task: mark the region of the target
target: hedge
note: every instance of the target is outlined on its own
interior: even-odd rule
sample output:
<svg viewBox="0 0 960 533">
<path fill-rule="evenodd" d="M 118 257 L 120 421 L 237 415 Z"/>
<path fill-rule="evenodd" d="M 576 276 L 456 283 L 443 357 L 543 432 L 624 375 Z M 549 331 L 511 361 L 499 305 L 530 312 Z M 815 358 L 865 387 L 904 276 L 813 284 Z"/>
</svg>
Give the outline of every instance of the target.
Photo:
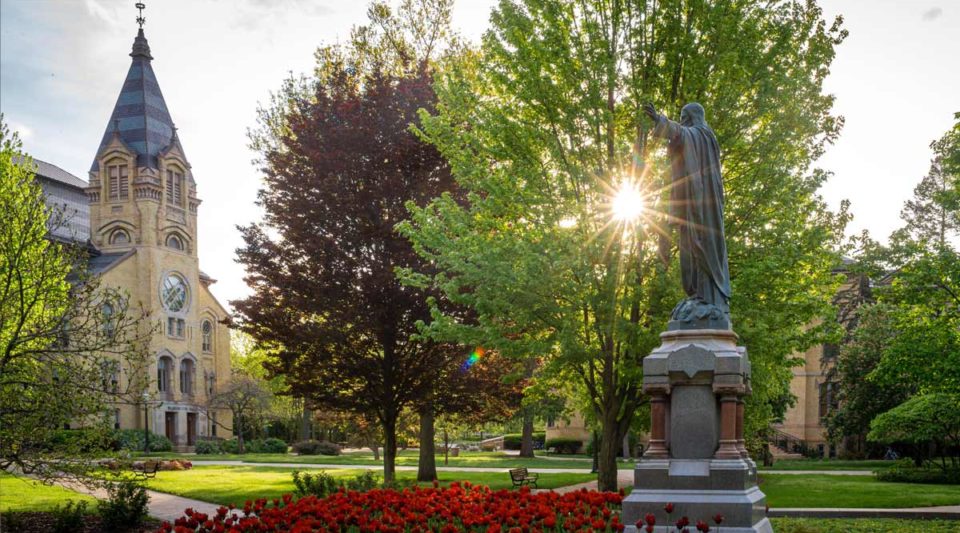
<svg viewBox="0 0 960 533">
<path fill-rule="evenodd" d="M 341 451 L 339 445 L 324 441 L 310 440 L 295 442 L 292 447 L 294 452 L 300 455 L 339 455 Z"/>
<path fill-rule="evenodd" d="M 566 438 L 552 438 L 545 441 L 545 448 L 548 450 L 553 449 L 556 453 L 563 454 L 576 454 L 583 448 L 583 442 L 578 439 Z"/>
<path fill-rule="evenodd" d="M 522 434 L 505 434 L 503 438 L 504 440 L 504 449 L 509 450 L 519 450 L 521 447 Z M 543 449 L 545 440 L 545 432 L 533 432 L 533 445 L 534 449 Z"/>
</svg>

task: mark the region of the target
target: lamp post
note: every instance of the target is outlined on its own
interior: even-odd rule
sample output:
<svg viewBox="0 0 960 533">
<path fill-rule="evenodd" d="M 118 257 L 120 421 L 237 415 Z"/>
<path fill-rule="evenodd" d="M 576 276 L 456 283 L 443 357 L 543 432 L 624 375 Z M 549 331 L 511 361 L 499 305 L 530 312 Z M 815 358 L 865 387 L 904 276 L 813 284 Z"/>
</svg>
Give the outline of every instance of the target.
<svg viewBox="0 0 960 533">
<path fill-rule="evenodd" d="M 145 440 L 144 453 L 149 453 L 149 427 L 148 410 L 148 406 L 150 399 L 149 393 L 145 392 L 142 394 L 144 409 L 144 434 Z"/>
</svg>

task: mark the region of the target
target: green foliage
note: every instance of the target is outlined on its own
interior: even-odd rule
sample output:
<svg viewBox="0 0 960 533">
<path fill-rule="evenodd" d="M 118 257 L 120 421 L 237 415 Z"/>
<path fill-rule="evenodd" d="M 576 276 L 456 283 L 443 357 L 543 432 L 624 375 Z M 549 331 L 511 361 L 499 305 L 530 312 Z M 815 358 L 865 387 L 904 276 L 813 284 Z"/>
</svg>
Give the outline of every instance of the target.
<svg viewBox="0 0 960 533">
<path fill-rule="evenodd" d="M 519 450 L 521 447 L 522 434 L 516 433 L 518 434 L 505 434 L 503 440 L 505 450 Z M 535 432 L 532 434 L 532 438 L 534 445 L 534 449 L 540 449 L 544 448 L 545 434 L 544 432 Z"/>
<path fill-rule="evenodd" d="M 76 502 L 72 500 L 67 502 L 65 506 L 61 507 L 59 505 L 50 513 L 53 515 L 54 521 L 52 528 L 52 533 L 73 533 L 83 531 L 86 515 L 89 514 L 87 501 L 80 501 Z"/>
<path fill-rule="evenodd" d="M 149 497 L 144 486 L 138 482 L 130 480 L 125 480 L 112 483 L 107 486 L 108 499 L 99 501 L 98 509 L 105 531 L 122 531 L 139 526 L 148 515 L 148 507 Z"/>
<path fill-rule="evenodd" d="M 866 304 L 856 310 L 857 325 L 849 340 L 841 349 L 833 374 L 839 389 L 839 407 L 829 415 L 827 425 L 831 436 L 835 441 L 845 436 L 865 435 L 869 430 L 871 421 L 878 415 L 903 402 L 909 395 L 909 391 L 902 387 L 888 387 L 871 377 L 879 364 L 885 351 L 897 335 L 891 316 L 894 311 L 888 304 Z"/>
<path fill-rule="evenodd" d="M 209 439 L 200 439 L 196 442 L 195 449 L 195 454 L 202 455 L 221 454 L 225 452 L 221 449 L 221 444 L 219 440 Z"/>
<path fill-rule="evenodd" d="M 885 444 L 898 443 L 920 444 L 933 443 L 937 445 L 938 452 L 942 455 L 950 455 L 951 467 L 960 468 L 960 407 L 960 394 L 933 393 L 914 396 L 902 404 L 878 416 L 872 421 L 868 439 Z M 945 459 L 941 458 L 942 469 L 948 468 Z"/>
<path fill-rule="evenodd" d="M 583 447 L 583 442 L 578 439 L 566 438 L 552 438 L 545 441 L 544 448 L 548 450 L 553 450 L 559 454 L 575 454 L 581 451 Z"/>
<path fill-rule="evenodd" d="M 824 339 L 835 312 L 830 304 L 838 282 L 833 273 L 848 213 L 831 213 L 816 192 L 827 176 L 810 165 L 837 136 L 842 120 L 830 115 L 832 98 L 821 90 L 837 45 L 846 37 L 839 20 L 829 24 L 815 2 L 773 2 L 761 8 L 748 2 L 707 3 L 679 0 L 643 4 L 593 1 L 530 0 L 501 2 L 494 11 L 481 50 L 446 64 L 436 86 L 439 102 L 434 115 L 423 114 L 421 135 L 440 149 L 469 200 L 465 203 L 446 195 L 425 206 L 409 205 L 413 220 L 398 227 L 440 273 L 402 271 L 406 284 L 440 288 L 450 301 L 474 309 L 478 318 L 470 323 L 436 308 L 427 332 L 432 338 L 479 344 L 522 359 L 535 354 L 541 364 L 537 380 L 578 383 L 608 443 L 601 451 L 601 488 L 614 489 L 616 447 L 645 398 L 640 394 L 641 359 L 655 347 L 672 308 L 681 296 L 674 250 L 662 235 L 670 230 L 666 203 L 670 190 L 663 150 L 648 142 L 650 125 L 641 118 L 641 104 L 651 101 L 674 117 L 688 100 L 702 103 L 721 146 L 726 192 L 726 231 L 733 287 L 733 324 L 751 353 L 753 394 L 748 405 L 747 436 L 764 429 L 789 406 L 790 355 Z M 638 181 L 647 205 L 639 225 L 611 220 L 611 193 L 623 180 Z"/>
<path fill-rule="evenodd" d="M 300 455 L 326 455 L 331 456 L 340 455 L 341 450 L 338 444 L 323 441 L 311 440 L 307 440 L 294 443 L 292 447 L 294 452 Z"/>
<path fill-rule="evenodd" d="M 145 443 L 145 431 L 136 429 L 122 429 L 114 431 L 113 438 L 117 448 L 132 451 L 143 451 Z M 154 452 L 167 452 L 173 450 L 173 444 L 167 436 L 150 432 L 149 445 L 149 451 Z"/>
<path fill-rule="evenodd" d="M 901 460 L 891 467 L 878 470 L 875 473 L 877 481 L 931 484 L 945 484 L 960 485 L 960 468 L 951 468 L 917 467 L 912 460 Z"/>
<path fill-rule="evenodd" d="M 312 495 L 321 499 L 342 488 L 353 491 L 365 492 L 378 487 L 380 478 L 373 470 L 368 470 L 356 476 L 347 479 L 334 477 L 324 471 L 320 471 L 313 474 L 294 471 L 292 475 L 296 496 L 301 497 Z"/>
<path fill-rule="evenodd" d="M 48 237 L 48 232 L 63 236 L 70 230 L 70 213 L 56 207 L 47 207 L 41 186 L 35 178 L 35 163 L 22 149 L 18 136 L 11 133 L 0 115 L 0 234 L 0 469 L 16 467 L 42 479 L 69 474 L 83 474 L 110 450 L 113 410 L 117 402 L 128 401 L 142 393 L 148 375 L 145 344 L 152 332 L 142 310 L 137 314 L 130 309 L 128 295 L 118 290 L 100 286 L 97 278 L 90 276 L 87 268 L 88 250 L 83 246 L 74 246 Z M 58 433 L 59 428 L 82 421 L 88 432 L 80 439 Z M 129 376 L 121 385 L 118 375 Z"/>
<path fill-rule="evenodd" d="M 258 449 L 250 450 L 254 453 L 287 453 L 288 449 L 287 443 L 281 439 L 275 438 L 267 438 L 260 443 Z"/>
</svg>

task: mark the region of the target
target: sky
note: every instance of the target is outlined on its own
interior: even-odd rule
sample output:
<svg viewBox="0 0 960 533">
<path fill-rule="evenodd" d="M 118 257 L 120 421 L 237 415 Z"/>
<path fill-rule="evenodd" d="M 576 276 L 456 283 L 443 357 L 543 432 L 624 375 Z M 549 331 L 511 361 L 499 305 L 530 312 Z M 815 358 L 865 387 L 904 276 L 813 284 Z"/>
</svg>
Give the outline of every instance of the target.
<svg viewBox="0 0 960 533">
<path fill-rule="evenodd" d="M 154 57 L 153 67 L 192 168 L 200 197 L 198 246 L 201 268 L 219 281 L 211 289 L 223 304 L 249 294 L 242 267 L 233 260 L 242 239 L 234 227 L 259 219 L 254 202 L 261 181 L 248 146 L 247 130 L 256 126 L 256 110 L 287 76 L 311 71 L 316 46 L 346 41 L 351 28 L 366 21 L 367 0 L 147 0 L 145 31 Z M 827 19 L 842 15 L 850 36 L 839 48 L 824 90 L 836 96 L 834 113 L 846 117 L 840 138 L 815 165 L 834 174 L 820 192 L 834 210 L 845 199 L 852 201 L 851 235 L 865 229 L 881 239 L 899 226 L 899 211 L 929 167 L 929 144 L 953 125 L 953 113 L 960 110 L 960 0 L 820 0 Z M 28 153 L 85 179 L 130 63 L 129 52 L 137 29 L 134 0 L 0 0 L 0 109 L 11 128 L 19 132 Z M 454 10 L 453 25 L 464 37 L 476 41 L 486 29 L 493 0 L 458 0 Z"/>
</svg>

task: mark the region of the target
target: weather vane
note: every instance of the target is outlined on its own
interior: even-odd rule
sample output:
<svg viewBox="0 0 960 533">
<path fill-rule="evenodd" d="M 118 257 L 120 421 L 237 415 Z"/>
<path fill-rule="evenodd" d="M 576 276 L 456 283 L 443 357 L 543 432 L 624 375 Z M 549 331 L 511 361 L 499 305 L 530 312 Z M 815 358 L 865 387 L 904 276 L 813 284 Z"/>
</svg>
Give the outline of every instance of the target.
<svg viewBox="0 0 960 533">
<path fill-rule="evenodd" d="M 138 16 L 136 20 L 141 30 L 145 22 L 145 18 L 143 16 L 143 11 L 145 8 L 145 4 L 142 2 L 137 2 L 135 5 L 139 12 Z"/>
</svg>

